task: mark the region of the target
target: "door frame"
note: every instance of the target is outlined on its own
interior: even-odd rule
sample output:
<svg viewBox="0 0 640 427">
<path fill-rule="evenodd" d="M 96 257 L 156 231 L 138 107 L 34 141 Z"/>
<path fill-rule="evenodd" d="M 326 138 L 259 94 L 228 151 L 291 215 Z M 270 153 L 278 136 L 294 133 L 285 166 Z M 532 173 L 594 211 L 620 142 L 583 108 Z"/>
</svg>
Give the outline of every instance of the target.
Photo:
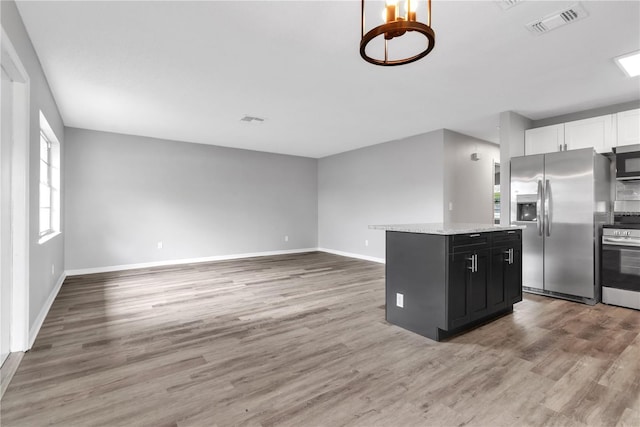
<svg viewBox="0 0 640 427">
<path fill-rule="evenodd" d="M 13 91 L 13 131 L 11 185 L 11 227 L 13 251 L 12 264 L 12 303 L 10 352 L 25 351 L 29 349 L 29 217 L 30 211 L 29 207 L 30 97 L 30 77 L 3 26 L 0 37 L 1 64 L 5 71 L 13 81 L 12 87 Z"/>
</svg>

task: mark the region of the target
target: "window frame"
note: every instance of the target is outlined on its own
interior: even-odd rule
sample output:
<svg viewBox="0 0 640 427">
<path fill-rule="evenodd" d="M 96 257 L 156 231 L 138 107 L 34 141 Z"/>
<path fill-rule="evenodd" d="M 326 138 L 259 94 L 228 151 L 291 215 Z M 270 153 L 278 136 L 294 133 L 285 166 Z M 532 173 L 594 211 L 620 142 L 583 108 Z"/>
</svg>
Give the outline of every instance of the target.
<svg viewBox="0 0 640 427">
<path fill-rule="evenodd" d="M 38 227 L 38 242 L 42 244 L 60 233 L 61 195 L 60 162 L 60 144 L 43 114 L 40 112 L 39 168 Z M 43 198 L 43 190 L 48 191 L 48 198 Z M 45 211 L 47 217 L 43 218 Z M 44 222 L 47 227 L 42 227 Z"/>
</svg>

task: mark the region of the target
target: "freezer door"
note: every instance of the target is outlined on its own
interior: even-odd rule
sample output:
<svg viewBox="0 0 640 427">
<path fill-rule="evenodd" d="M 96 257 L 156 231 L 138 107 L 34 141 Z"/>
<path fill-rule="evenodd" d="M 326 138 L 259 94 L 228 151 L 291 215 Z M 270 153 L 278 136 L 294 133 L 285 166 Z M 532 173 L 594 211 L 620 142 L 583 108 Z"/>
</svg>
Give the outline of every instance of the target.
<svg viewBox="0 0 640 427">
<path fill-rule="evenodd" d="M 548 202 L 545 207 L 548 214 L 548 220 L 544 227 L 545 241 L 545 269 L 544 276 L 545 290 L 587 298 L 595 298 L 594 275 L 594 246 L 595 242 L 594 213 L 594 152 L 591 148 L 549 154 L 545 155 L 545 198 Z"/>
<path fill-rule="evenodd" d="M 542 215 L 544 211 L 542 190 L 544 161 L 544 155 L 532 155 L 534 156 L 516 157 L 511 159 L 511 223 L 526 226 L 522 231 L 522 266 L 523 286 L 542 290 L 544 277 L 543 240 L 543 230 Z"/>
</svg>

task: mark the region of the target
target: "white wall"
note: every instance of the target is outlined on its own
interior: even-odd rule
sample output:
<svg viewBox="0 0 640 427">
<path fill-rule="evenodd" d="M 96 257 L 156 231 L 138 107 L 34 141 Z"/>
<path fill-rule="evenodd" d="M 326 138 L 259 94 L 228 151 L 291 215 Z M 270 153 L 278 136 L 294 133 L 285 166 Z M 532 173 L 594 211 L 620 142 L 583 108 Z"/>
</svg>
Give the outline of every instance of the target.
<svg viewBox="0 0 640 427">
<path fill-rule="evenodd" d="M 176 260 L 317 247 L 317 160 L 313 159 L 87 130 L 66 128 L 65 173 L 67 188 L 65 199 L 66 263 L 67 270 L 76 270 Z M 159 241 L 163 241 L 163 249 L 156 248 Z"/>
<path fill-rule="evenodd" d="M 320 248 L 383 259 L 385 255 L 384 231 L 368 230 L 370 224 L 432 222 L 443 222 L 443 130 L 425 134 L 376 145 L 319 159 L 318 170 L 318 243 Z M 369 241 L 369 246 L 365 246 L 365 240 Z"/>
<path fill-rule="evenodd" d="M 494 163 L 500 163 L 500 146 L 479 139 L 451 131 L 444 130 L 444 162 L 446 166 L 444 170 L 444 211 L 443 215 L 445 223 L 493 223 Z M 477 154 L 478 160 L 474 161 L 470 158 L 473 153 Z"/>
<path fill-rule="evenodd" d="M 64 233 L 42 244 L 38 243 L 39 224 L 38 220 L 39 208 L 39 112 L 42 110 L 57 137 L 61 143 L 61 149 L 64 153 L 64 128 L 58 109 L 38 59 L 14 2 L 4 0 L 0 2 L 2 27 L 6 32 L 30 78 L 29 143 L 29 210 L 29 323 L 30 330 L 39 321 L 48 308 L 48 301 L 52 295 L 64 269 Z M 64 196 L 65 185 L 63 181 L 62 190 Z M 55 271 L 52 275 L 52 265 Z M 64 163 L 60 166 L 64 168 Z"/>
</svg>

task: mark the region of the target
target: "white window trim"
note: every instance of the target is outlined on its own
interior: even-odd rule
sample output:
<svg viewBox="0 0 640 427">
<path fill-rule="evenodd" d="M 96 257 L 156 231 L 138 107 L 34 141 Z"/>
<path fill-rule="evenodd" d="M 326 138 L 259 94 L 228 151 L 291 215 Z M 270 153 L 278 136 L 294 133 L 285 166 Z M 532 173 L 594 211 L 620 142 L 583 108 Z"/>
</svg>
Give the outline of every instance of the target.
<svg viewBox="0 0 640 427">
<path fill-rule="evenodd" d="M 61 209 L 61 180 L 59 176 L 54 182 L 52 174 L 56 168 L 60 174 L 60 143 L 42 112 L 40 112 L 40 137 L 44 139 L 48 144 L 47 157 L 46 161 L 48 174 L 46 182 L 39 178 L 40 183 L 48 186 L 50 191 L 49 229 L 41 231 L 38 227 L 38 243 L 42 244 L 52 239 L 61 233 L 60 221 Z M 38 215 L 42 212 L 39 204 Z M 39 156 L 39 162 L 43 158 Z M 57 187 L 54 185 L 57 180 Z M 40 224 L 40 216 L 38 222 Z"/>
</svg>

